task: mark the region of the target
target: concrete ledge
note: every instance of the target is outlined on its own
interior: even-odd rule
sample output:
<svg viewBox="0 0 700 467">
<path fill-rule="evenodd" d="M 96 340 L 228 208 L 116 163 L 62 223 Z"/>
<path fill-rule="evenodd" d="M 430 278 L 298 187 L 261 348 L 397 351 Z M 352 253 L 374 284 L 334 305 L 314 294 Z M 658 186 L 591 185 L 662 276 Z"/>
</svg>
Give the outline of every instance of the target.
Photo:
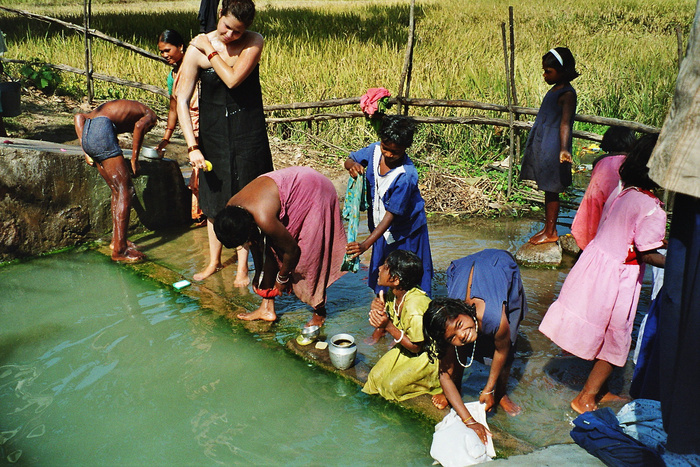
<svg viewBox="0 0 700 467">
<path fill-rule="evenodd" d="M 111 231 L 112 225 L 110 203 L 111 191 L 96 169 L 86 164 L 80 147 L 40 141 L 9 139 L 0 144 L 0 262 L 39 254 L 56 249 L 72 246 L 95 238 Z M 179 168 L 175 160 L 141 160 L 141 175 L 133 179 L 137 199 L 131 216 L 130 233 L 190 223 L 190 193 L 185 184 Z M 130 156 L 130 151 L 125 151 L 125 156 Z"/>
</svg>

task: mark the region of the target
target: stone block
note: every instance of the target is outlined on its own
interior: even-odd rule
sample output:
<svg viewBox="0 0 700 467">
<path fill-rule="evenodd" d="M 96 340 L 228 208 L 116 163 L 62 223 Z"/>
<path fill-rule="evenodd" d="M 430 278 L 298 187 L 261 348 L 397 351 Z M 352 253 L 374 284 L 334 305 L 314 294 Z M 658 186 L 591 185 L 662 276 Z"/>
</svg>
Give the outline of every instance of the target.
<svg viewBox="0 0 700 467">
<path fill-rule="evenodd" d="M 555 242 L 536 245 L 527 242 L 519 248 L 515 255 L 516 261 L 520 264 L 527 266 L 560 266 L 562 259 L 562 249 L 559 242 Z"/>
</svg>

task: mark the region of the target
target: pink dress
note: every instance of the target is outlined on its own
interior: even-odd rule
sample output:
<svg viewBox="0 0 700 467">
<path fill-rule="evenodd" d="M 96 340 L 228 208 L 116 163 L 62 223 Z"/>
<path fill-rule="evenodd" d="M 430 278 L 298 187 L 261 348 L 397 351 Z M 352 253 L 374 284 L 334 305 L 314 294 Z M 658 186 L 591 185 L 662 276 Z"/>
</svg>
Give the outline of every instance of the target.
<svg viewBox="0 0 700 467">
<path fill-rule="evenodd" d="M 624 366 L 630 349 L 631 335 L 644 273 L 644 265 L 629 261 L 628 255 L 632 245 L 639 251 L 648 251 L 662 246 L 666 224 L 666 215 L 659 200 L 648 192 L 632 187 L 624 190 L 618 195 L 613 194 L 606 202 L 597 234 L 574 265 L 566 279 L 557 300 L 552 304 L 542 320 L 539 330 L 561 348 L 583 359 L 590 360 L 597 359 L 604 360 L 616 366 Z"/>
<path fill-rule="evenodd" d="M 596 234 L 605 202 L 613 191 L 618 185 L 620 181 L 619 169 L 626 157 L 624 154 L 605 157 L 598 162 L 592 172 L 590 181 L 576 214 L 571 227 L 571 232 L 579 248 L 585 249 Z"/>
<path fill-rule="evenodd" d="M 278 187 L 281 205 L 279 219 L 297 242 L 301 252 L 299 261 L 292 276 L 294 294 L 302 301 L 315 308 L 325 304 L 326 298 L 326 288 L 343 275 L 341 269 L 347 241 L 336 191 L 330 180 L 320 173 L 308 167 L 291 167 L 260 175 L 273 179 Z"/>
</svg>

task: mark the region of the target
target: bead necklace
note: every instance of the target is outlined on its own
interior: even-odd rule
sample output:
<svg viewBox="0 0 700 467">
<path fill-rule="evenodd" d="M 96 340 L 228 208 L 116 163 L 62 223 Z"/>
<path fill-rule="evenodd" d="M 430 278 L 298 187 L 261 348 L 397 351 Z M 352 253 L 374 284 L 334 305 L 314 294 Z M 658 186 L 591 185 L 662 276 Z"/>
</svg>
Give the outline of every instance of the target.
<svg viewBox="0 0 700 467">
<path fill-rule="evenodd" d="M 468 364 L 465 365 L 465 364 L 461 362 L 459 356 L 458 348 L 459 347 L 455 346 L 455 352 L 458 363 L 464 368 L 467 368 L 471 366 L 473 362 L 475 354 L 476 342 L 476 338 L 475 341 L 472 343 L 473 345 L 471 357 Z M 475 324 L 475 330 L 477 334 L 477 338 L 478 336 L 478 323 L 476 319 L 474 320 Z"/>
</svg>

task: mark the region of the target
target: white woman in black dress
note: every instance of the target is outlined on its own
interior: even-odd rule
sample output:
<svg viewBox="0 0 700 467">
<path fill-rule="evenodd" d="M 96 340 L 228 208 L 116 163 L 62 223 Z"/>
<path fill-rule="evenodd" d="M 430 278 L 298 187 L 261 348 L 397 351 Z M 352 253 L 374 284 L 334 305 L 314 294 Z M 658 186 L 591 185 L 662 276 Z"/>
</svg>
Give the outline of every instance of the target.
<svg viewBox="0 0 700 467">
<path fill-rule="evenodd" d="M 200 169 L 200 205 L 207 218 L 208 237 L 210 257 L 209 264 L 201 271 L 193 276 L 194 280 L 203 280 L 222 268 L 221 257 L 222 247 L 213 230 L 214 219 L 231 197 L 256 177 L 273 169 L 265 125 L 259 76 L 259 63 L 263 46 L 262 35 L 247 29 L 254 19 L 255 7 L 251 0 L 223 0 L 217 27 L 214 31 L 196 36 L 189 45 L 179 72 L 177 86 L 178 116 L 187 145 L 191 165 Z M 200 135 L 198 145 L 191 127 L 188 102 L 200 80 Z M 248 286 L 248 249 L 241 246 L 238 250 L 238 267 L 234 285 L 240 287 Z M 212 170 L 203 172 L 207 161 L 211 163 Z"/>
</svg>

